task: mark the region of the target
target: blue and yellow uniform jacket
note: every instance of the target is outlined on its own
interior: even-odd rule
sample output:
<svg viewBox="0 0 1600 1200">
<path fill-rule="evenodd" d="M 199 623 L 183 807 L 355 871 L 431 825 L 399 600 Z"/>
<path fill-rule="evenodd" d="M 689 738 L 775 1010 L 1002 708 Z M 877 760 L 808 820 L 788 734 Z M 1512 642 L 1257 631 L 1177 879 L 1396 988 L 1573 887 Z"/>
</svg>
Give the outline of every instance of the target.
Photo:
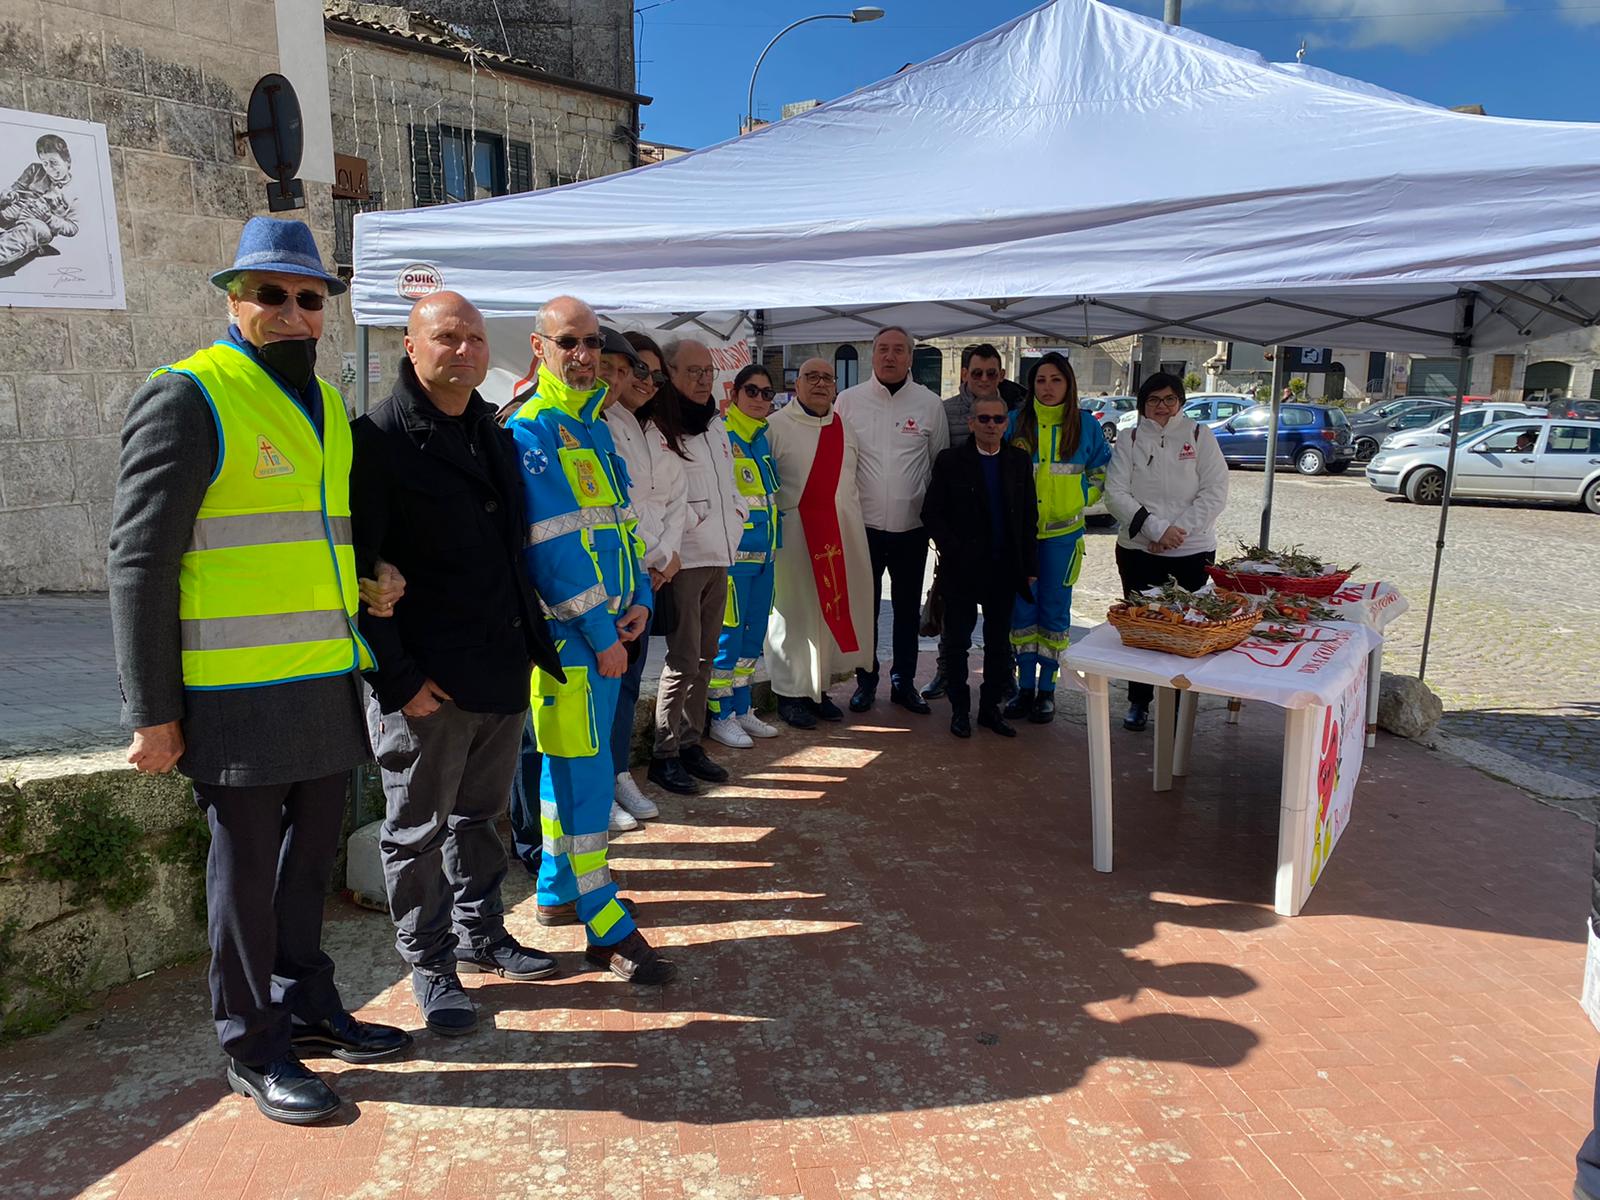
<svg viewBox="0 0 1600 1200">
<path fill-rule="evenodd" d="M 570 387 L 540 365 L 534 390 L 508 424 L 519 448 L 529 528 L 524 551 L 524 561 L 549 618 L 578 633 L 597 656 L 618 641 L 615 622 L 632 604 L 653 606 L 649 578 L 642 566 L 644 547 L 629 500 L 626 467 L 600 414 L 606 391 L 603 385 L 584 392 Z"/>
<path fill-rule="evenodd" d="M 767 423 L 750 417 L 733 403 L 723 416 L 733 457 L 735 480 L 740 495 L 749 509 L 734 563 L 764 564 L 772 561 L 781 543 L 781 514 L 777 504 L 778 478 L 766 433 Z"/>
</svg>

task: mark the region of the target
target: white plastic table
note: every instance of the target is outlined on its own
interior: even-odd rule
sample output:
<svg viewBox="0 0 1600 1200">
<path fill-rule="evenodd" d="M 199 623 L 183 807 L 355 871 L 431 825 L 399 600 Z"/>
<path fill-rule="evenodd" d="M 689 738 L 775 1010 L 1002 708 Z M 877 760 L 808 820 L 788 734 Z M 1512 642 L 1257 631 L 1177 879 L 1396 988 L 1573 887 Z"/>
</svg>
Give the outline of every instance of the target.
<svg viewBox="0 0 1600 1200">
<path fill-rule="evenodd" d="M 1287 643 L 1253 639 L 1230 651 L 1195 659 L 1124 646 L 1114 626 L 1097 625 L 1062 655 L 1063 666 L 1077 677 L 1087 694 L 1094 868 L 1112 870 L 1112 804 L 1109 679 L 1147 682 L 1157 687 L 1153 790 L 1169 791 L 1174 776 L 1187 774 L 1197 694 L 1265 701 L 1286 710 L 1280 801 L 1280 827 L 1274 909 L 1284 915 L 1297 915 L 1346 825 L 1365 744 L 1369 705 L 1368 670 L 1374 655 L 1381 662 L 1382 633 L 1363 622 L 1329 622 L 1306 627 L 1307 640 Z M 1180 722 L 1175 697 L 1182 692 L 1184 713 Z"/>
</svg>

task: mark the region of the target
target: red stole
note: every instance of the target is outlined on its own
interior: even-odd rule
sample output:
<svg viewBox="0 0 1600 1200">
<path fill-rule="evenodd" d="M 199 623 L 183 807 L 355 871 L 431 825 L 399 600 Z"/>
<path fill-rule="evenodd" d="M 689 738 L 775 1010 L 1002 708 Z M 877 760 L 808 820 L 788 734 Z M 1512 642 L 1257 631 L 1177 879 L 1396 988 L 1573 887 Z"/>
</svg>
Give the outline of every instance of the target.
<svg viewBox="0 0 1600 1200">
<path fill-rule="evenodd" d="M 797 507 L 810 557 L 814 580 L 824 621 L 844 654 L 858 652 L 859 645 L 851 619 L 844 553 L 836 503 L 843 460 L 844 442 L 842 419 L 834 412 L 831 422 L 820 429 L 815 458 L 808 479 Z"/>
</svg>

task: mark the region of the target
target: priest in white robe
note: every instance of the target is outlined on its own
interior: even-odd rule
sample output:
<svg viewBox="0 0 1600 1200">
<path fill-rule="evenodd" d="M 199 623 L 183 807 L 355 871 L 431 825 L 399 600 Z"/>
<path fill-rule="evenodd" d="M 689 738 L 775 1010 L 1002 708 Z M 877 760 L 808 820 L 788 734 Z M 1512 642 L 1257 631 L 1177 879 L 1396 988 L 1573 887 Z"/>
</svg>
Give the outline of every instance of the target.
<svg viewBox="0 0 1600 1200">
<path fill-rule="evenodd" d="M 800 366 L 794 400 L 770 416 L 767 434 L 779 481 L 778 503 L 783 515 L 783 543 L 777 552 L 774 601 L 768 632 L 765 656 L 781 719 L 798 728 L 814 728 L 818 719 L 840 721 L 843 712 L 826 696 L 826 690 L 839 676 L 872 666 L 875 624 L 872 600 L 871 563 L 857 482 L 857 446 L 852 432 L 834 409 L 837 382 L 831 364 L 815 357 Z"/>
</svg>

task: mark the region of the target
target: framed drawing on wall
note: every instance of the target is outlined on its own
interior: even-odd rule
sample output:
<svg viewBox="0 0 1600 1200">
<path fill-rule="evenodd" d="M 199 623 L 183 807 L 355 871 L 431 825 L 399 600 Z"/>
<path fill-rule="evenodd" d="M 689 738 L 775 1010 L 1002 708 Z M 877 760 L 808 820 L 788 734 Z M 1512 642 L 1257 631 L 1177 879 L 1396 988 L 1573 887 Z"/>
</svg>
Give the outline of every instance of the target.
<svg viewBox="0 0 1600 1200">
<path fill-rule="evenodd" d="M 105 125 L 0 108 L 0 306 L 113 309 L 126 307 L 116 208 Z"/>
</svg>

